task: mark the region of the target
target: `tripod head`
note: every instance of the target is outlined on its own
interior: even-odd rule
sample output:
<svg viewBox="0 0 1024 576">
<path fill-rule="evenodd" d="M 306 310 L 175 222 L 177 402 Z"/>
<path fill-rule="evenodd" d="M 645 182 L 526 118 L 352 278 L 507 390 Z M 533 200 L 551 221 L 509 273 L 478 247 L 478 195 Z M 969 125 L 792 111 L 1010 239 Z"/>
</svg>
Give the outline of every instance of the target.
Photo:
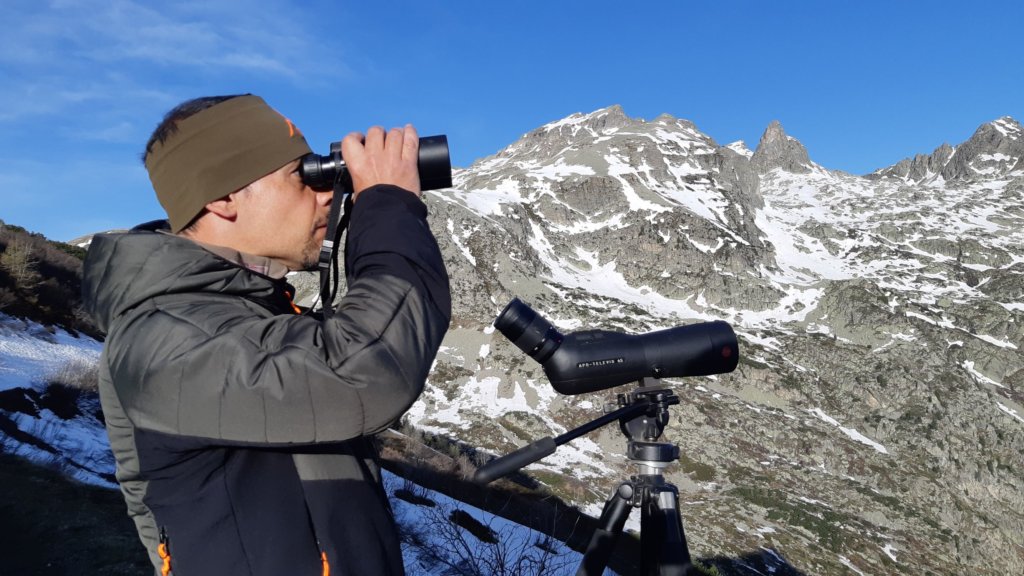
<svg viewBox="0 0 1024 576">
<path fill-rule="evenodd" d="M 675 445 L 658 442 L 670 418 L 668 408 L 681 402 L 671 389 L 660 388 L 656 389 L 645 387 L 644 382 L 657 382 L 652 378 L 645 378 L 633 393 L 617 395 L 619 408 L 555 438 L 547 437 L 523 447 L 516 451 L 487 463 L 475 472 L 473 479 L 476 483 L 485 484 L 520 469 L 553 453 L 561 445 L 618 420 L 621 430 L 628 440 L 627 457 L 640 465 L 642 470 L 650 469 L 656 472 L 678 459 L 679 451 Z"/>
<path fill-rule="evenodd" d="M 654 379 L 644 379 L 638 389 L 629 394 L 619 394 L 617 401 L 620 406 L 627 406 L 637 403 L 644 403 L 647 409 L 635 416 L 619 418 L 620 429 L 627 439 L 627 458 L 640 466 L 640 474 L 645 475 L 660 474 L 660 471 L 679 458 L 679 448 L 674 444 L 658 441 L 670 419 L 669 406 L 680 404 L 679 398 L 669 389 L 653 389 L 645 387 L 645 381 L 654 381 Z"/>
</svg>

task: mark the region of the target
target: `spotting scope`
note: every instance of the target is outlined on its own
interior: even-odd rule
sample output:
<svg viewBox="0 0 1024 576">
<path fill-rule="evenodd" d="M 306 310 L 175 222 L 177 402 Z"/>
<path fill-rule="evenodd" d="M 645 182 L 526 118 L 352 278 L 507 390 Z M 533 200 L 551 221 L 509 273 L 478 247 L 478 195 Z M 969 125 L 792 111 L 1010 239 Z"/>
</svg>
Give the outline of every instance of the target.
<svg viewBox="0 0 1024 576">
<path fill-rule="evenodd" d="M 494 327 L 525 353 L 542 365 L 545 374 L 556 391 L 567 396 L 593 392 L 641 380 L 646 377 L 663 378 L 710 375 L 731 372 L 736 368 L 739 357 L 737 337 L 729 324 L 721 320 L 681 326 L 638 335 L 606 330 L 588 330 L 562 334 L 548 321 L 516 297 L 505 308 L 494 322 Z"/>
</svg>

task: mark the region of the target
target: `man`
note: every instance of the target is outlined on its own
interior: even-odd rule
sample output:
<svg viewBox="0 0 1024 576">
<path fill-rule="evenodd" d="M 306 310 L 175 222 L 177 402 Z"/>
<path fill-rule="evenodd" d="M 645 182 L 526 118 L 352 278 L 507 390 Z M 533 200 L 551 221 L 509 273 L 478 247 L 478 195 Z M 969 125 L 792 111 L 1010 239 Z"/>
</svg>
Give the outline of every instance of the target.
<svg viewBox="0 0 1024 576">
<path fill-rule="evenodd" d="M 121 488 L 142 541 L 159 572 L 177 575 L 379 575 L 403 573 L 400 545 L 369 437 L 400 417 L 418 397 L 451 315 L 448 278 L 435 240 L 427 227 L 417 168 L 418 137 L 412 127 L 348 134 L 341 147 L 352 178 L 354 198 L 346 250 L 348 291 L 331 318 L 297 311 L 285 273 L 315 266 L 333 193 L 309 189 L 298 172 L 299 159 L 311 151 L 299 130 L 256 95 L 192 99 L 169 112 L 148 143 L 143 161 L 170 222 L 94 237 L 85 264 L 83 299 L 107 337 L 101 361 L 100 395 Z"/>
</svg>

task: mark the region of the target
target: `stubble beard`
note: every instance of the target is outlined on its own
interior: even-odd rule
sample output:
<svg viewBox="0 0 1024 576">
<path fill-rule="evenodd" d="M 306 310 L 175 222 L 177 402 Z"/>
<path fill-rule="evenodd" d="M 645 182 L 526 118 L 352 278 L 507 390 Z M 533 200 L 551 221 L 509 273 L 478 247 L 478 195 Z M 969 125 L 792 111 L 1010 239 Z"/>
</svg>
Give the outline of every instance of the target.
<svg viewBox="0 0 1024 576">
<path fill-rule="evenodd" d="M 320 235 L 317 232 L 323 224 L 319 223 L 314 229 L 313 233 L 308 240 L 301 253 L 302 259 L 300 263 L 302 266 L 302 270 L 308 271 L 312 271 L 316 269 L 319 263 L 320 255 L 320 250 L 324 239 L 318 239 Z M 326 236 L 326 227 L 322 235 Z"/>
<path fill-rule="evenodd" d="M 308 271 L 315 270 L 319 262 L 319 257 L 321 242 L 316 239 L 316 237 L 312 237 L 304 247 L 302 251 L 301 270 Z"/>
</svg>

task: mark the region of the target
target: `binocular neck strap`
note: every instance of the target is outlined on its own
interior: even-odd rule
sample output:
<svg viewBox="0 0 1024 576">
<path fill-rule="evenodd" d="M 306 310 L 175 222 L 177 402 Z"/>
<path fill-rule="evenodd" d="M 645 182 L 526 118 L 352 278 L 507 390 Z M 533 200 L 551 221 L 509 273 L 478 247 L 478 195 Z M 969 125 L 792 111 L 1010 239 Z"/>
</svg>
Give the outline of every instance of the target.
<svg viewBox="0 0 1024 576">
<path fill-rule="evenodd" d="M 320 252 L 318 267 L 320 278 L 320 298 L 324 319 L 333 316 L 333 302 L 337 292 L 339 284 L 338 247 L 341 241 L 341 237 L 348 225 L 351 212 L 352 194 L 342 186 L 336 185 L 334 199 L 331 205 L 328 220 L 328 225 Z M 331 285 L 332 271 L 334 281 Z"/>
</svg>

